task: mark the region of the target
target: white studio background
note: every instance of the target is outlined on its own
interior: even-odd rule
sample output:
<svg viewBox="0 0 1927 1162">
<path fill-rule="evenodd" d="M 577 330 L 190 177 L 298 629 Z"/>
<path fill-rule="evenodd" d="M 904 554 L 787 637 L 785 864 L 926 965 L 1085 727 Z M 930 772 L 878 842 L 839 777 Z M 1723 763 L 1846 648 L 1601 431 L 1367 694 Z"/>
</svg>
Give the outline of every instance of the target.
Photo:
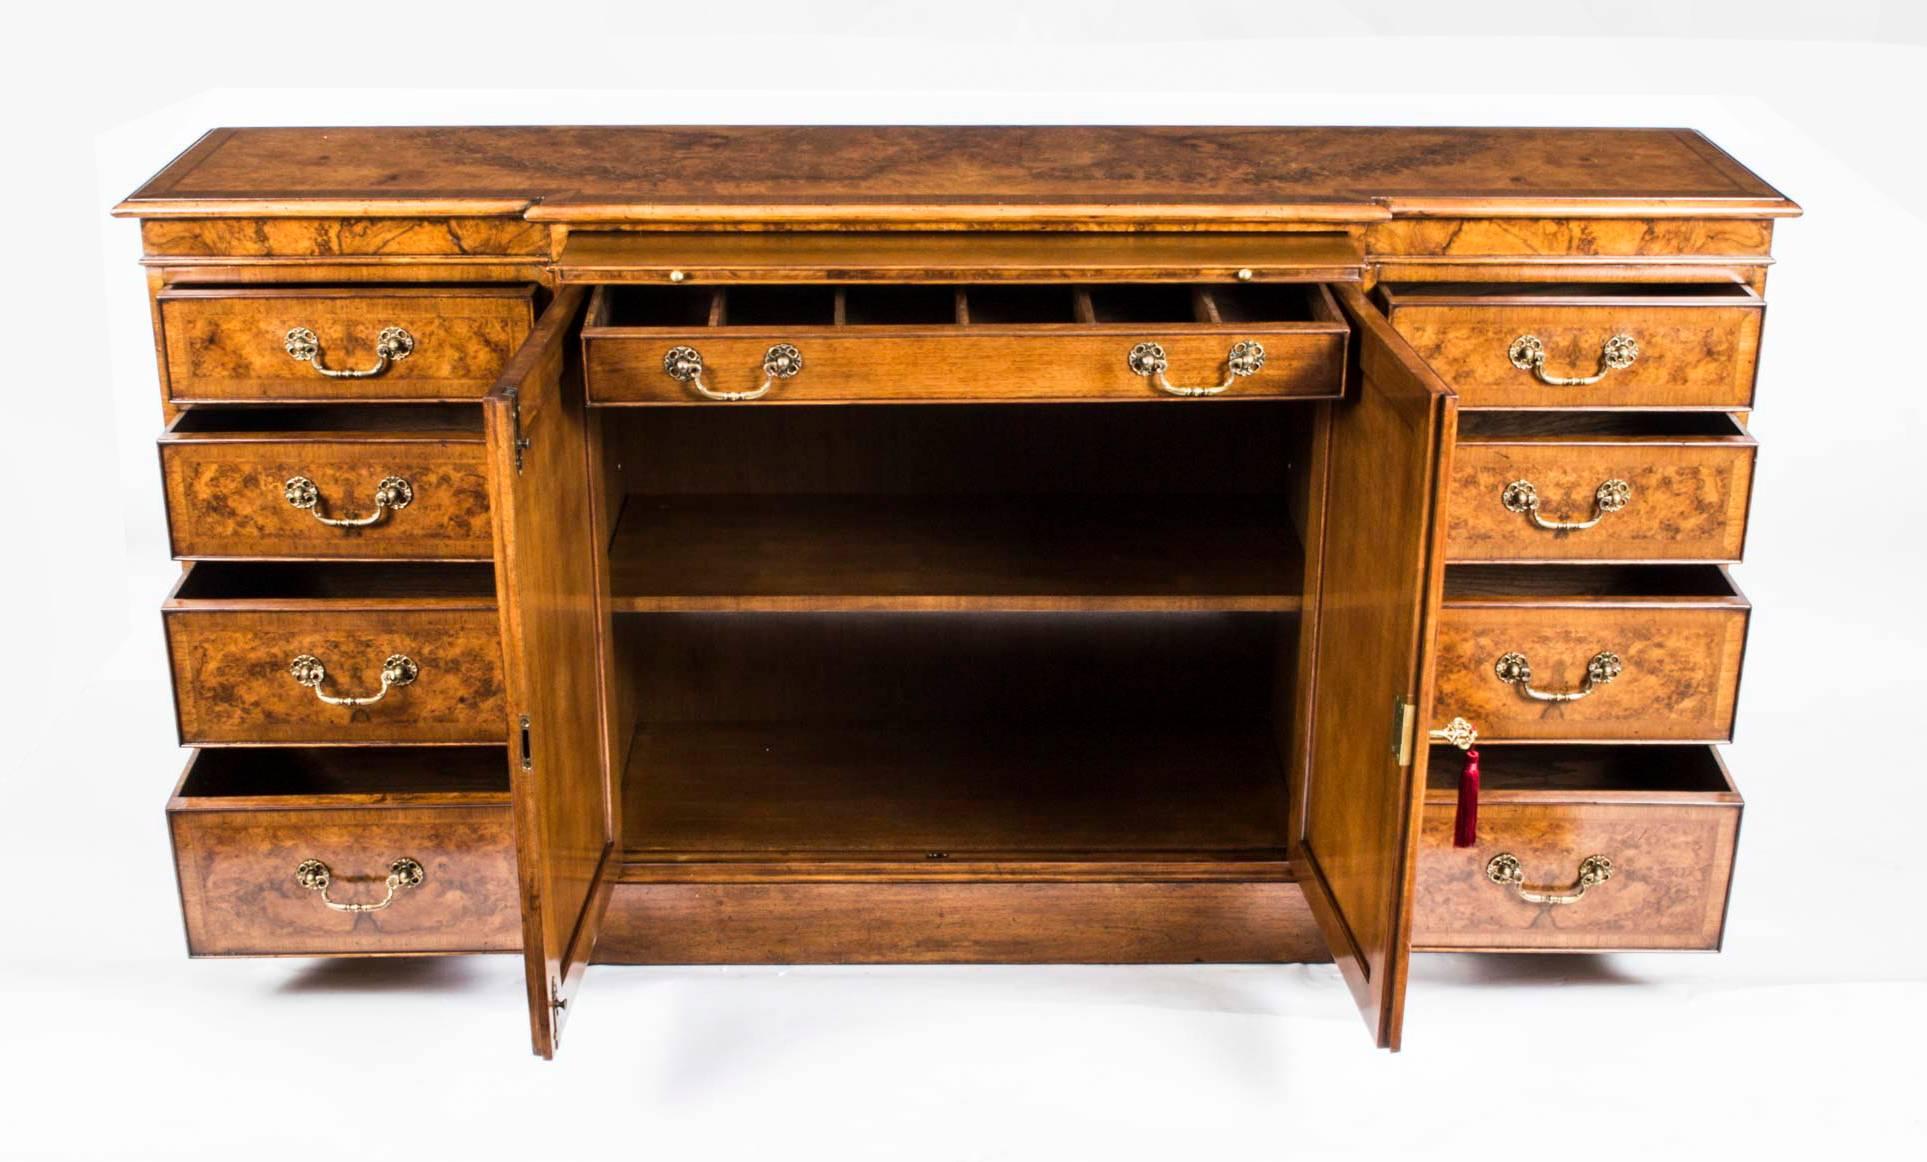
<svg viewBox="0 0 1927 1162">
<path fill-rule="evenodd" d="M 1902 3 L 1385 3 L 1357 7 L 1218 2 L 1027 5 L 980 2 L 950 10 L 903 4 L 505 5 L 168 5 L 131 15 L 77 4 L 13 25 L 7 68 L 4 507 L 0 892 L 5 894 L 0 1157 L 449 1157 L 1149 1158 L 1230 1156 L 1675 1157 L 1719 1147 L 1772 1156 L 1805 1148 L 1888 1157 L 1925 1135 L 1910 1047 L 1927 1025 L 1927 949 L 1913 887 L 1927 801 L 1922 785 L 1927 378 L 1912 285 L 1927 266 L 1919 136 L 1927 18 Z M 1679 124 L 1701 129 L 1807 209 L 1779 227 L 1755 431 L 1762 443 L 1748 561 L 1734 573 L 1756 606 L 1732 766 L 1749 802 L 1723 955 L 1421 959 L 1410 993 L 1405 1053 L 1372 1051 L 1334 968 L 595 969 L 557 1062 L 528 1057 L 519 962 L 187 962 L 160 807 L 179 767 L 157 609 L 170 577 L 153 440 L 160 420 L 136 226 L 105 211 L 210 126 L 242 124 L 693 122 Z"/>
</svg>

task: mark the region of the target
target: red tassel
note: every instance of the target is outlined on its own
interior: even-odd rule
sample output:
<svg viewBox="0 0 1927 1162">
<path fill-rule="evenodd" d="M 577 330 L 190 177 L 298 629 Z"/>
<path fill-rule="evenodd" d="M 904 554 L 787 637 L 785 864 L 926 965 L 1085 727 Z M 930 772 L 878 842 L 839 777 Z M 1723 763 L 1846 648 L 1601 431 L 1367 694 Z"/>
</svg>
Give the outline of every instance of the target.
<svg viewBox="0 0 1927 1162">
<path fill-rule="evenodd" d="M 1454 832 L 1454 846 L 1460 848 L 1475 847 L 1476 842 L 1480 780 L 1479 756 L 1477 749 L 1468 749 L 1465 753 L 1465 762 L 1459 783 Z"/>
</svg>

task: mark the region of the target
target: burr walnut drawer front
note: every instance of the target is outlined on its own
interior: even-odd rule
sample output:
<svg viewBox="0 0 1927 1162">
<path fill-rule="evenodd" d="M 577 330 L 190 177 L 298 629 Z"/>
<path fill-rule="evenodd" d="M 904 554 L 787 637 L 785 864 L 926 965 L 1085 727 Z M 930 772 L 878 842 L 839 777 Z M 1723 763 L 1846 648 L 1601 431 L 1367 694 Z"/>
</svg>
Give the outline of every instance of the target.
<svg viewBox="0 0 1927 1162">
<path fill-rule="evenodd" d="M 493 556 L 485 450 L 479 409 L 467 406 L 394 406 L 193 408 L 179 414 L 159 441 L 173 552 L 177 559 L 488 560 Z"/>
<path fill-rule="evenodd" d="M 1739 283 L 1663 284 L 1525 284 L 1408 283 L 1384 285 L 1379 291 L 1392 324 L 1442 378 L 1457 390 L 1462 408 L 1579 408 L 1743 410 L 1750 408 L 1765 304 L 1755 292 Z"/>
<path fill-rule="evenodd" d="M 1734 562 L 1742 555 L 1756 444 L 1730 414 L 1656 411 L 1645 413 L 1496 411 L 1464 413 L 1460 419 L 1449 484 L 1447 550 L 1450 561 L 1559 561 Z"/>
<path fill-rule="evenodd" d="M 189 949 L 193 955 L 368 955 L 512 951 L 520 946 L 520 914 L 505 750 L 496 748 L 229 749 L 197 751 L 167 807 Z"/>
<path fill-rule="evenodd" d="M 1719 948 L 1743 802 L 1713 747 L 1668 745 L 1633 747 L 1482 747 L 1482 786 L 1474 845 L 1453 846 L 1459 751 L 1434 747 L 1420 840 L 1413 923 L 1413 947 L 1426 950 L 1515 951 L 1573 951 Z"/>
<path fill-rule="evenodd" d="M 175 403 L 273 401 L 291 402 L 480 400 L 533 326 L 534 290 L 528 286 L 424 287 L 279 287 L 166 288 L 156 298 L 169 397 Z"/>
<path fill-rule="evenodd" d="M 1750 606 L 1721 568 L 1713 566 L 1554 566 L 1459 566 L 1448 568 L 1437 641 L 1436 712 L 1440 720 L 1463 716 L 1486 741 L 1729 741 Z"/>
<path fill-rule="evenodd" d="M 598 404 L 1023 402 L 1174 399 L 1333 398 L 1341 393 L 1348 329 L 1326 289 L 1315 284 L 919 285 L 797 285 L 716 287 L 619 286 L 598 288 L 583 335 L 590 399 Z"/>
<path fill-rule="evenodd" d="M 276 564 L 201 563 L 191 567 L 163 608 L 182 743 L 199 745 L 264 744 L 469 743 L 500 742 L 506 736 L 506 712 L 492 571 L 488 565 Z"/>
</svg>

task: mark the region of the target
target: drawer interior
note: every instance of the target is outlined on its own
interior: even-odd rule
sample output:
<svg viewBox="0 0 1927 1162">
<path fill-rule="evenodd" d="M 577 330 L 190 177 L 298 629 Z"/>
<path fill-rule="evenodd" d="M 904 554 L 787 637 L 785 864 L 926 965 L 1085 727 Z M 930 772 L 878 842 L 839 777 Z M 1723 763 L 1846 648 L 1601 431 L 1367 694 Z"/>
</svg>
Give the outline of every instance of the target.
<svg viewBox="0 0 1927 1162">
<path fill-rule="evenodd" d="M 373 435 L 430 435 L 481 438 L 484 426 L 481 410 L 473 406 L 441 404 L 345 405 L 327 406 L 270 404 L 225 406 L 199 405 L 183 409 L 167 427 L 168 435 L 180 437 L 272 434 Z"/>
<path fill-rule="evenodd" d="M 1661 792 L 1707 795 L 1733 793 L 1733 785 L 1714 748 L 1703 745 L 1650 745 L 1626 746 L 1536 745 L 1519 747 L 1485 746 L 1480 748 L 1481 791 L 1487 793 L 1522 792 L 1552 794 L 1602 792 L 1644 793 Z M 1455 791 L 1463 762 L 1462 753 L 1449 746 L 1433 745 L 1427 776 L 1428 791 Z"/>
<path fill-rule="evenodd" d="M 171 601 L 325 600 L 375 601 L 399 599 L 494 600 L 496 594 L 492 563 L 472 563 L 228 562 L 200 562 L 191 566 L 173 593 Z"/>
<path fill-rule="evenodd" d="M 986 326 L 1077 324 L 1089 326 L 1159 324 L 1342 324 L 1327 292 L 1317 284 L 1266 284 L 1193 285 L 1160 283 L 835 285 L 808 283 L 714 287 L 623 285 L 600 287 L 590 315 L 591 328 L 685 330 L 696 328 L 859 328 L 880 326 L 959 328 Z"/>
<path fill-rule="evenodd" d="M 1749 438 L 1746 431 L 1732 414 L 1721 412 L 1565 412 L 1546 410 L 1484 410 L 1460 412 L 1457 430 L 1460 441 L 1556 438 L 1609 440 L 1651 438 L 1690 439 L 1716 439 Z"/>
<path fill-rule="evenodd" d="M 1444 593 L 1445 601 L 1517 598 L 1537 599 L 1626 598 L 1742 599 L 1726 570 L 1717 566 L 1681 565 L 1545 565 L 1453 565 L 1446 570 Z"/>
<path fill-rule="evenodd" d="M 456 794 L 506 798 L 510 791 L 507 755 L 500 746 L 454 746 L 450 747 L 272 748 L 213 748 L 197 752 L 177 791 L 177 798 L 215 803 L 224 800 L 270 797 L 323 798 L 346 796 Z"/>
</svg>

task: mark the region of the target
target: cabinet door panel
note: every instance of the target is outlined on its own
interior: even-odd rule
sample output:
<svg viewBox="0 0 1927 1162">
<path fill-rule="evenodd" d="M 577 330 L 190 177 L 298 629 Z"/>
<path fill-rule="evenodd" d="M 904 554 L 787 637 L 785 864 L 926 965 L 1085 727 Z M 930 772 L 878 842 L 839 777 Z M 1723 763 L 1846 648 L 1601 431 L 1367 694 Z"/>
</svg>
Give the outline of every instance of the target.
<svg viewBox="0 0 1927 1162">
<path fill-rule="evenodd" d="M 1411 724 L 1429 721 L 1431 657 L 1443 571 L 1443 526 L 1440 507 L 1455 417 L 1455 396 L 1360 293 L 1338 287 L 1338 297 L 1356 332 L 1356 356 L 1344 401 L 1333 405 L 1311 724 L 1311 764 L 1306 786 L 1300 854 L 1301 882 L 1369 1027 L 1382 1047 L 1398 1047 L 1410 938 L 1409 906 L 1427 748 L 1410 740 Z"/>
<path fill-rule="evenodd" d="M 602 701 L 604 631 L 591 521 L 589 437 L 576 336 L 585 292 L 572 287 L 561 292 L 485 400 L 499 600 L 510 711 L 510 757 L 534 1051 L 551 1057 L 572 995 L 593 950 L 597 926 L 607 901 L 612 829 Z"/>
</svg>

